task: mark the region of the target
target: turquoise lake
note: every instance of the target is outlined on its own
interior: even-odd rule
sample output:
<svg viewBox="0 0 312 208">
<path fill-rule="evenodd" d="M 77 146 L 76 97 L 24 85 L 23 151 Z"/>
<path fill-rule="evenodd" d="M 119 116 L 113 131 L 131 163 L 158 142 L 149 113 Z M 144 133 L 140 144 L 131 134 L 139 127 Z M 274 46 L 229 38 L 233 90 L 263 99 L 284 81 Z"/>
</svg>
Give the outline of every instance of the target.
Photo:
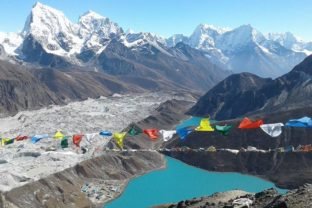
<svg viewBox="0 0 312 208">
<path fill-rule="evenodd" d="M 190 166 L 184 163 L 166 156 L 167 162 L 167 167 L 166 169 L 154 171 L 134 179 L 130 181 L 124 192 L 120 197 L 109 203 L 104 208 L 145 208 L 165 203 L 176 202 L 190 198 L 210 195 L 216 192 L 221 192 L 236 189 L 244 190 L 250 192 L 255 192 L 274 187 L 276 188 L 273 183 L 252 176 L 244 175 L 237 173 L 227 173 L 211 172 Z M 286 190 L 278 189 L 282 194 Z"/>
</svg>

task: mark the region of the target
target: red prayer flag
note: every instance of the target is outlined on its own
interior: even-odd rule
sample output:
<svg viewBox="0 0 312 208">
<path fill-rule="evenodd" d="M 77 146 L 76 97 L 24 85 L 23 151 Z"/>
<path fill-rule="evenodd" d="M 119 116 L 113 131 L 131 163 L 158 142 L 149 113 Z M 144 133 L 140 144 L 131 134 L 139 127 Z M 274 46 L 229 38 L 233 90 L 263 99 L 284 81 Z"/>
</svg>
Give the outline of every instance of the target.
<svg viewBox="0 0 312 208">
<path fill-rule="evenodd" d="M 156 140 L 159 136 L 159 130 L 157 129 L 144 129 L 144 131 L 143 131 L 147 136 L 153 140 Z"/>
<path fill-rule="evenodd" d="M 76 134 L 74 135 L 73 136 L 73 144 L 74 144 L 78 147 L 80 147 L 80 143 L 82 139 L 83 135 Z"/>
<path fill-rule="evenodd" d="M 20 141 L 28 139 L 28 136 L 22 136 L 20 135 L 15 138 L 16 141 Z"/>
<path fill-rule="evenodd" d="M 238 128 L 242 129 L 246 129 L 259 128 L 261 124 L 262 125 L 264 123 L 263 120 L 259 120 L 253 121 L 246 117 L 241 121 L 241 122 Z"/>
</svg>

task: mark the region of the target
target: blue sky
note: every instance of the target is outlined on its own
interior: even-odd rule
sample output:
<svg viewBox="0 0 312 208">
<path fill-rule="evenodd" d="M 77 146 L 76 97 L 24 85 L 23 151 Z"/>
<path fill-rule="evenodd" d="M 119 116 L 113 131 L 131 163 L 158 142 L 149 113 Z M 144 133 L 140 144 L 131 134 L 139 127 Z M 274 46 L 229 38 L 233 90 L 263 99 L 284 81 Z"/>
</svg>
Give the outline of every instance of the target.
<svg viewBox="0 0 312 208">
<path fill-rule="evenodd" d="M 306 40 L 312 40 L 312 0 L 156 0 L 53 0 L 42 0 L 40 2 L 48 5 L 63 11 L 68 18 L 75 22 L 77 21 L 79 16 L 88 10 L 92 10 L 116 22 L 125 29 L 131 28 L 135 31 L 149 31 L 167 37 L 176 33 L 181 33 L 190 35 L 197 25 L 201 23 L 213 24 L 217 26 L 233 28 L 245 24 L 250 24 L 262 32 L 283 32 L 290 31 Z M 0 0 L 0 31 L 7 32 L 13 32 L 21 30 L 35 0 Z"/>
</svg>

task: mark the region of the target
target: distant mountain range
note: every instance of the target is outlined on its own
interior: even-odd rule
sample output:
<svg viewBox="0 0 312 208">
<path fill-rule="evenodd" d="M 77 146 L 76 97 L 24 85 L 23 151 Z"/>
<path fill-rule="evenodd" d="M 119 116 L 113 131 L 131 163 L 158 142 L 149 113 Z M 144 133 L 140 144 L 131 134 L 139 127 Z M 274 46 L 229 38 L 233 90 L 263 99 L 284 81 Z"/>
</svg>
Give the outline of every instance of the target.
<svg viewBox="0 0 312 208">
<path fill-rule="evenodd" d="M 266 78 L 262 78 L 250 73 L 233 74 L 218 84 L 201 97 L 195 106 L 193 106 L 189 112 L 190 114 L 200 116 L 205 116 L 209 115 L 213 118 L 221 120 L 235 118 L 253 114 L 262 114 L 269 115 L 274 112 L 285 112 L 296 109 L 302 109 L 311 107 L 312 97 L 312 55 L 311 55 L 298 65 L 290 72 L 276 79 Z"/>
<path fill-rule="evenodd" d="M 204 24 L 200 24 L 189 37 L 182 35 L 174 35 L 166 39 L 147 32 L 134 33 L 130 31 L 126 32 L 119 26 L 108 18 L 91 11 L 80 16 L 78 23 L 72 23 L 62 12 L 40 3 L 36 3 L 27 19 L 23 30 L 19 33 L 0 33 L 0 57 L 42 66 L 61 68 L 83 68 L 96 71 L 103 71 L 115 75 L 144 74 L 150 76 L 161 75 L 172 81 L 188 75 L 184 70 L 193 71 L 187 68 L 199 70 L 212 63 L 216 65 L 216 71 L 220 68 L 237 72 L 251 72 L 264 77 L 277 77 L 287 72 L 312 52 L 312 42 L 303 42 L 290 33 L 264 35 L 249 25 L 244 25 L 231 30 L 224 29 Z M 223 78 L 227 74 L 222 72 L 220 77 L 214 70 L 202 70 L 206 73 L 212 74 L 218 78 Z M 181 51 L 181 43 L 191 47 L 187 51 Z M 207 78 L 204 82 L 210 82 L 208 86 L 214 84 Z M 176 78 L 172 78 L 175 74 L 181 74 Z M 194 57 L 193 52 L 198 54 Z M 189 65 L 185 66 L 186 61 Z M 191 85 L 187 87 L 195 87 Z"/>
<path fill-rule="evenodd" d="M 133 84 L 145 89 L 159 90 L 167 86 L 173 86 L 173 88 L 186 89 L 197 91 L 202 91 L 210 88 L 230 74 L 231 72 L 220 67 L 214 64 L 207 58 L 205 53 L 182 43 L 176 45 L 170 48 L 166 46 L 165 41 L 149 33 L 125 33 L 123 29 L 105 17 L 90 11 L 81 16 L 78 23 L 73 23 L 68 20 L 63 13 L 40 3 L 36 3 L 27 19 L 24 28 L 21 33 L 0 34 L 0 50 L 2 59 L 33 66 L 54 68 L 64 71 L 91 71 L 103 73 L 117 78 L 121 81 Z"/>
<path fill-rule="evenodd" d="M 228 30 L 205 24 L 200 24 L 191 35 L 189 38 L 183 35 L 175 35 L 166 40 L 168 46 L 173 46 L 179 42 L 183 42 L 194 48 L 204 51 L 209 59 L 218 65 L 237 73 L 238 72 L 250 72 L 263 77 L 276 77 L 288 72 L 292 68 L 301 61 L 308 55 L 312 53 L 312 43 L 300 40 L 290 33 L 278 34 L 269 33 L 268 35 L 264 35 L 250 25 L 243 25 L 237 28 L 230 30 Z"/>
<path fill-rule="evenodd" d="M 312 42 L 303 42 L 290 33 L 264 35 L 249 25 L 244 25 L 231 30 L 216 27 L 201 23 L 189 37 L 182 35 L 174 35 L 166 39 L 147 32 L 134 33 L 130 31 L 126 32 L 119 26 L 108 18 L 91 11 L 80 16 L 78 23 L 72 23 L 62 12 L 37 2 L 27 19 L 23 30 L 19 33 L 0 33 L 0 47 L 8 56 L 21 61 L 42 66 L 65 68 L 75 67 L 88 68 L 94 70 L 103 70 L 112 74 L 126 74 L 141 73 L 136 69 L 143 65 L 153 69 L 156 61 L 159 68 L 166 68 L 159 64 L 158 55 L 167 59 L 176 58 L 178 62 L 190 59 L 176 47 L 177 43 L 183 43 L 202 52 L 201 54 L 214 64 L 223 69 L 230 70 L 234 72 L 250 72 L 265 77 L 277 77 L 287 72 L 312 52 Z M 113 53 L 115 57 L 108 57 L 107 53 Z M 174 70 L 182 70 L 178 65 Z"/>
</svg>

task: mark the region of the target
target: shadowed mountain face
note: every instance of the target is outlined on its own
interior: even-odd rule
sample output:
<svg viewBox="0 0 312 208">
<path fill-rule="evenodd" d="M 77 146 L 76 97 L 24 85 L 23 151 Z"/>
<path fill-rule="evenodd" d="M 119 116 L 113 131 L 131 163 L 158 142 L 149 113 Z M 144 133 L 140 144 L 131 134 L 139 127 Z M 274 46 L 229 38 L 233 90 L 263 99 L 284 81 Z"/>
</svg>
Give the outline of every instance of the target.
<svg viewBox="0 0 312 208">
<path fill-rule="evenodd" d="M 70 101 L 87 99 L 88 98 L 97 98 L 101 96 L 106 96 L 115 93 L 140 92 L 145 92 L 148 84 L 134 83 L 123 81 L 111 76 L 102 73 L 71 70 L 65 72 L 57 70 L 51 69 L 27 68 L 20 65 L 12 64 L 5 61 L 0 61 L 0 93 L 1 97 L 0 104 L 0 114 L 1 116 L 13 113 L 16 113 L 21 110 L 38 108 L 54 104 L 64 104 Z M 158 85 L 160 84 L 152 80 L 144 79 L 141 82 L 147 82 L 155 88 L 170 89 L 173 87 L 165 83 L 162 87 Z"/>
<path fill-rule="evenodd" d="M 51 104 L 60 104 L 64 102 L 60 99 L 43 84 L 39 81 L 29 72 L 25 68 L 17 67 L 14 65 L 6 62 L 0 61 L 0 110 L 1 114 L 9 112 L 16 112 L 21 109 L 25 109 L 29 108 L 45 106 Z"/>
<path fill-rule="evenodd" d="M 148 78 L 159 82 L 170 83 L 184 89 L 203 91 L 206 87 L 211 88 L 216 83 L 226 76 L 230 74 L 230 72 L 221 69 L 212 63 L 205 57 L 204 53 L 190 47 L 182 43 L 178 44 L 169 51 L 171 55 L 165 54 L 153 45 L 147 44 L 142 47 L 140 51 L 129 49 L 117 41 L 111 41 L 104 51 L 99 56 L 97 60 L 98 64 L 104 72 L 119 77 L 119 76 L 139 79 L 142 78 Z"/>
<path fill-rule="evenodd" d="M 261 78 L 254 75 L 245 73 L 232 75 L 221 82 L 205 94 L 189 111 L 190 114 L 200 116 L 205 116 L 209 115 L 212 117 L 220 120 L 225 119 L 229 119 L 245 115 L 259 113 L 267 113 L 298 108 L 310 105 L 312 97 L 312 56 L 308 56 L 303 62 L 298 65 L 290 72 L 274 80 Z"/>
</svg>

